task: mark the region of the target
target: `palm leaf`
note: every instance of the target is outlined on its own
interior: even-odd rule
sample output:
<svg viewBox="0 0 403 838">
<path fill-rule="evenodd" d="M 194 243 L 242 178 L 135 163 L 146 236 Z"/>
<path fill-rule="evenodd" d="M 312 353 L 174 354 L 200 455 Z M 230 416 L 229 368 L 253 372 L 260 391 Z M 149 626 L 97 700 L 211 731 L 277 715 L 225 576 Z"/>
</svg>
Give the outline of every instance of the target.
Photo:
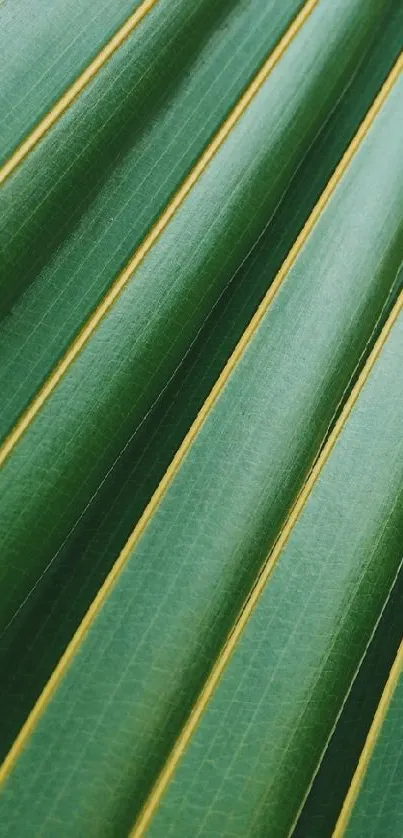
<svg viewBox="0 0 403 838">
<path fill-rule="evenodd" d="M 375 704 L 383 684 L 376 656 L 391 623 L 400 558 L 402 462 L 398 433 L 402 417 L 403 100 L 402 9 L 392 0 L 229 1 L 123 0 L 105 11 L 71 0 L 83 37 L 65 28 L 67 9 L 58 1 L 60 21 L 35 8 L 35 26 L 20 34 L 23 4 L 5 1 L 0 39 L 6 54 L 4 96 L 8 117 L 1 131 L 1 385 L 5 397 L 0 426 L 1 535 L 0 656 L 2 670 L 0 750 L 9 751 L 0 770 L 0 835 L 90 836 L 285 836 L 309 823 L 309 804 L 338 761 L 343 729 L 360 703 L 359 685 L 375 681 Z M 365 749 L 335 832 L 366 813 Z M 8 41 L 26 48 L 25 64 L 14 58 Z M 352 775 L 360 747 L 358 737 L 344 777 Z"/>
<path fill-rule="evenodd" d="M 374 836 L 397 835 L 401 833 L 403 825 L 402 811 L 401 780 L 403 767 L 401 743 L 402 739 L 403 661 L 403 644 L 401 644 L 392 666 L 355 774 L 334 833 L 335 838 L 340 838 L 344 835 L 355 836 L 370 834 Z"/>
<path fill-rule="evenodd" d="M 375 715 L 380 698 L 389 676 L 403 633 L 403 618 L 401 605 L 403 589 L 403 573 L 400 567 L 397 578 L 383 611 L 362 663 L 345 702 L 339 719 L 293 834 L 293 838 L 331 838 L 350 786 Z"/>
<path fill-rule="evenodd" d="M 354 36 L 359 3 L 325 4 L 315 9 L 313 1 L 294 23 L 291 32 L 270 57 L 223 128 L 164 215 L 109 292 L 3 444 L 0 486 L 4 500 L 2 526 L 2 579 L 8 593 L 1 612 L 1 628 L 5 627 L 39 578 L 120 453 L 176 369 L 212 307 L 239 264 L 246 257 L 281 197 L 284 187 L 301 156 L 301 142 L 309 146 L 347 68 L 340 59 L 339 50 L 349 30 Z M 333 50 L 323 51 L 328 26 L 338 33 Z M 304 84 L 289 87 L 296 71 L 303 74 Z M 274 127 L 265 143 L 269 116 Z M 309 97 L 315 98 L 315 110 L 309 108 Z M 12 378 L 9 390 L 19 383 Z M 347 66 L 350 52 L 344 49 Z M 288 108 L 283 93 L 288 90 Z M 345 5 L 345 17 L 339 14 Z"/>
<path fill-rule="evenodd" d="M 347 143 L 352 138 L 389 69 L 401 41 L 397 15 L 390 21 L 382 39 L 376 41 L 325 128 L 314 143 L 272 221 L 255 249 L 253 256 L 236 274 L 226 292 L 201 331 L 194 346 L 164 394 L 123 453 L 55 561 L 6 634 L 0 647 L 4 689 L 0 697 L 0 707 L 7 724 L 0 732 L 3 753 L 10 747 L 14 738 L 118 554 L 122 548 L 229 356 L 307 217 Z M 379 321 L 380 326 L 389 309 L 386 305 Z M 195 375 L 195 370 L 204 370 L 202 375 Z M 396 296 L 392 289 L 390 304 Z"/>
<path fill-rule="evenodd" d="M 402 392 L 403 380 L 398 374 L 403 352 L 403 300 L 401 296 L 285 527 L 220 656 L 219 660 L 164 768 L 131 835 L 148 835 L 184 834 L 189 829 L 212 835 L 219 825 L 223 833 L 288 835 L 324 745 L 333 727 L 350 682 L 368 644 L 368 625 L 375 624 L 400 564 L 399 532 L 402 522 L 402 456 L 396 458 L 395 438 L 389 437 L 389 457 L 378 430 L 387 392 L 392 409 Z M 390 410 L 392 425 L 398 413 Z M 370 494 L 375 478 L 377 491 Z M 180 762 L 174 782 L 169 783 Z"/>
<path fill-rule="evenodd" d="M 0 34 L 1 53 L 4 59 L 2 79 L 3 119 L 0 130 L 2 178 L 9 175 L 39 140 L 48 128 L 44 121 L 52 107 L 68 94 L 65 108 L 85 86 L 87 80 L 83 75 L 93 76 L 99 64 L 105 64 L 111 49 L 116 49 L 116 35 L 120 39 L 126 37 L 155 5 L 155 0 L 144 3 L 139 0 L 121 0 L 113 5 L 99 4 L 95 16 L 93 6 L 88 0 L 70 6 L 59 0 L 52 4 L 52 16 L 33 3 L 17 0 L 3 5 L 1 12 L 2 24 Z M 24 57 L 15 49 L 17 42 Z M 54 117 L 58 119 L 59 105 Z M 40 135 L 35 134 L 41 125 Z M 92 66 L 96 59 L 97 67 Z"/>
<path fill-rule="evenodd" d="M 373 106 L 277 278 L 244 335 L 75 638 L 11 754 L 3 772 L 13 771 L 4 791 L 4 807 L 10 799 L 16 818 L 25 793 L 34 797 L 40 813 L 41 759 L 49 772 L 51 752 L 65 755 L 53 764 L 51 771 L 59 805 L 75 812 L 74 829 L 89 832 L 106 821 L 127 829 L 148 789 L 170 752 L 181 753 L 183 745 L 174 742 L 189 713 L 190 724 L 219 670 L 230 640 L 224 643 L 237 614 L 250 587 L 321 444 L 389 294 L 402 256 L 398 224 L 401 195 L 398 178 L 400 110 L 403 102 L 398 63 Z M 352 662 L 340 678 L 340 700 L 358 662 L 365 631 L 391 584 L 397 559 L 392 548 L 373 596 L 372 608 L 351 646 Z M 336 578 L 329 578 L 331 592 L 339 577 L 340 595 L 333 602 L 344 604 L 352 575 L 362 573 L 363 551 L 367 554 L 370 525 L 373 521 L 373 538 L 378 537 L 380 511 L 374 505 L 363 530 L 363 550 L 335 568 Z M 400 297 L 345 409 L 348 414 L 373 366 L 401 306 Z M 358 228 L 350 235 L 351 218 L 355 218 L 357 197 L 366 194 L 365 228 L 376 247 L 357 248 Z M 346 418 L 343 412 L 321 456 L 325 462 Z M 374 496 L 382 511 L 395 485 L 388 472 L 385 493 Z M 169 582 L 162 600 L 160 567 L 165 566 L 169 556 Z M 90 694 L 96 695 L 98 737 L 94 740 Z M 337 259 L 344 268 L 344 283 L 333 298 L 334 272 L 341 274 Z M 330 621 L 328 595 L 324 620 L 333 638 L 338 611 Z M 14 767 L 15 756 L 35 727 L 31 745 Z M 352 588 L 344 622 L 348 622 L 359 592 Z M 296 329 L 296 315 L 304 286 L 304 316 Z M 397 165 L 384 171 L 385 144 Z M 213 544 L 205 537 L 211 528 L 225 536 Z M 73 773 L 74 755 L 84 751 L 86 758 Z M 317 317 L 327 299 L 328 318 L 321 324 Z M 317 739 L 317 760 L 326 740 L 326 730 Z M 366 502 L 365 490 L 359 495 L 359 521 Z M 57 747 L 49 741 L 48 730 L 58 730 Z M 370 434 L 374 470 L 380 463 Z M 283 583 L 298 597 L 306 589 Z M 321 671 L 307 667 L 307 675 L 315 681 Z M 297 693 L 290 710 L 299 711 L 301 699 Z M 367 467 L 359 478 L 373 480 L 373 472 Z M 311 417 L 312 438 L 306 434 L 306 415 Z M 227 497 L 231 487 L 230 507 L 222 504 L 224 486 Z M 284 643 L 281 613 L 278 640 Z M 317 465 L 309 479 L 315 482 L 319 469 Z M 309 588 L 313 576 L 302 574 Z M 396 219 L 396 234 L 391 233 L 392 219 Z M 351 527 L 346 525 L 344 537 L 351 536 Z M 273 710 L 274 695 L 265 705 Z M 231 459 L 235 432 L 237 448 Z M 353 455 L 361 470 L 363 459 Z M 307 765 L 306 747 L 300 755 Z M 208 485 L 203 473 L 208 462 Z M 29 760 L 35 760 L 35 778 Z M 115 759 L 109 758 L 118 742 Z M 386 190 L 380 203 L 379 188 Z M 287 404 L 289 420 L 283 423 Z M 289 614 L 300 613 L 298 604 Z M 100 757 L 100 743 L 107 760 Z M 361 332 L 367 319 L 368 333 Z M 372 426 L 365 417 L 364 428 Z"/>
<path fill-rule="evenodd" d="M 126 266 L 126 283 L 138 248 L 196 163 L 247 86 L 251 83 L 262 61 L 270 54 L 296 7 L 295 2 L 273 7 L 262 0 L 240 4 L 223 20 L 223 3 L 211 13 L 212 2 L 198 3 L 189 19 L 187 2 L 175 0 L 160 1 L 82 93 L 15 172 L 7 180 L 3 188 L 2 205 L 5 264 L 8 269 L 7 294 L 13 284 L 13 294 L 34 282 L 7 318 L 0 356 L 3 373 L 0 382 L 8 391 L 7 408 L 2 414 L 1 436 L 6 435 L 91 316 L 120 280 Z M 24 332 L 25 343 L 16 359 L 16 339 Z M 42 329 L 32 327 L 40 317 Z M 187 45 L 185 52 L 178 47 L 184 40 Z M 253 57 L 248 46 L 253 36 Z"/>
</svg>

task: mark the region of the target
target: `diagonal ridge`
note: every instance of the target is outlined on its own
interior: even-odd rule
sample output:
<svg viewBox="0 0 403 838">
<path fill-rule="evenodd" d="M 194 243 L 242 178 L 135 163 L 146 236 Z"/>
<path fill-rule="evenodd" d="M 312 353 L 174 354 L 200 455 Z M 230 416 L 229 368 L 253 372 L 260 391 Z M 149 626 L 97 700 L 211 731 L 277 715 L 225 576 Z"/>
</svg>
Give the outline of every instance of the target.
<svg viewBox="0 0 403 838">
<path fill-rule="evenodd" d="M 361 125 L 310 216 L 273 283 L 233 353 L 175 456 L 154 495 L 93 602 L 42 693 L 0 769 L 0 784 L 5 782 L 80 647 L 86 635 L 174 478 L 199 431 L 203 425 L 231 374 L 243 354 L 286 276 L 293 264 L 348 166 L 368 132 L 371 125 L 398 77 L 403 65 L 402 55 L 396 64 Z M 144 832 L 164 792 L 238 641 L 279 556 L 306 501 L 339 435 L 403 305 L 403 293 L 395 306 L 360 376 L 339 419 L 307 481 L 259 578 L 242 610 L 236 623 L 185 726 L 182 731 L 132 834 L 132 838 L 139 838 Z"/>
<path fill-rule="evenodd" d="M 401 675 L 403 671 L 403 641 L 400 646 L 391 669 L 366 740 L 355 772 L 344 802 L 332 838 L 343 838 L 347 830 L 351 815 L 365 778 L 371 759 L 380 736 L 383 724 L 385 720 Z"/>
<path fill-rule="evenodd" d="M 65 92 L 29 135 L 25 138 L 16 150 L 0 169 L 0 186 L 8 179 L 25 159 L 80 95 L 103 67 L 111 58 L 156 4 L 159 0 L 144 0 L 139 6 L 112 37 L 76 80 Z"/>
<path fill-rule="evenodd" d="M 71 366 L 103 319 L 114 304 L 137 269 L 158 239 L 203 173 L 262 86 L 298 33 L 320 0 L 308 0 L 222 125 L 215 136 L 143 242 L 136 251 L 125 268 L 115 281 L 70 346 L 61 360 L 47 379 L 9 434 L 0 448 L 0 467 L 4 463 Z M 149 4 L 158 0 L 147 0 Z"/>
</svg>

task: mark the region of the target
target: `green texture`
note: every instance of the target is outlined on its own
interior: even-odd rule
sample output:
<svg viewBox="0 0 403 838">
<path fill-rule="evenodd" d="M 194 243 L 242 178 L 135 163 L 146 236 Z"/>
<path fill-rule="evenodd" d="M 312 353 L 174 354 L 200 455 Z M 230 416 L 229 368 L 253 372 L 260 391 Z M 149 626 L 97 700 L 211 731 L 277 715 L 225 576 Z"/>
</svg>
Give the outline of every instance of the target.
<svg viewBox="0 0 403 838">
<path fill-rule="evenodd" d="M 190 8 L 188 0 L 160 0 L 4 185 L 0 205 L 2 217 L 0 244 L 4 250 L 4 269 L 0 275 L 1 311 L 4 315 L 33 281 L 36 288 L 13 316 L 9 328 L 14 334 L 23 328 L 29 338 L 34 314 L 40 311 L 47 343 L 43 344 L 35 334 L 30 340 L 30 351 L 37 359 L 39 342 L 42 378 L 75 334 L 148 231 L 219 126 L 298 11 L 302 0 L 288 0 L 280 5 L 276 0 L 219 0 L 194 0 Z M 34 378 L 31 387 L 42 383 Z M 28 354 L 24 358 L 26 371 Z"/>
<path fill-rule="evenodd" d="M 293 834 L 293 838 L 331 838 L 339 815 L 350 785 L 375 714 L 379 700 L 388 677 L 403 634 L 402 598 L 403 594 L 403 573 L 401 567 L 398 575 L 364 659 L 356 676 L 329 744 Z"/>
<path fill-rule="evenodd" d="M 113 3 L 98 1 L 94 14 L 94 3 L 87 0 L 43 0 L 39 3 L 29 0 L 3 0 L 0 7 L 0 52 L 2 57 L 0 102 L 2 115 L 0 130 L 0 166 L 4 163 L 25 139 L 96 56 L 100 50 L 141 4 L 141 0 L 117 0 Z"/>
<path fill-rule="evenodd" d="M 360 46 L 365 27 L 356 28 L 362 9 L 362 0 L 327 1 L 318 5 L 185 200 L 116 301 L 9 455 L 0 475 L 0 491 L 3 499 L 1 524 L 2 550 L 0 577 L 7 594 L 0 604 L 0 629 L 8 624 L 63 542 L 121 452 L 184 357 L 208 313 L 260 235 L 282 195 L 286 185 L 350 73 L 357 39 Z M 379 2 L 373 2 L 372 9 L 378 11 Z M 295 73 L 301 78 L 296 88 Z"/>
<path fill-rule="evenodd" d="M 65 835 L 126 834 L 178 734 L 319 449 L 392 290 L 403 253 L 403 166 L 401 161 L 403 82 L 398 82 L 323 213 L 203 427 L 74 660 L 5 787 L 0 814 L 8 825 L 4 834 L 24 833 L 23 813 L 30 804 L 30 827 L 50 836 L 62 822 Z M 306 510 L 319 503 L 318 524 L 302 518 L 261 603 L 272 602 L 272 616 L 253 619 L 185 760 L 190 770 L 180 771 L 153 828 L 160 834 L 228 834 L 255 835 L 254 816 L 267 829 L 264 787 L 280 748 L 284 748 L 284 774 L 280 762 L 270 803 L 277 833 L 295 817 L 368 638 L 370 622 L 376 618 L 396 572 L 396 516 L 376 549 L 385 549 L 381 569 L 372 559 L 384 515 L 396 496 L 403 469 L 395 431 L 402 419 L 401 325 L 395 331 L 370 382 L 379 382 L 380 396 L 368 386 L 327 466 Z M 254 739 L 244 745 L 256 751 L 256 742 L 270 736 L 266 762 L 259 762 L 260 777 L 252 773 L 254 763 L 246 755 L 250 794 L 240 794 L 236 766 L 217 805 L 213 799 L 220 786 L 208 772 L 232 751 L 236 764 L 240 722 Z M 250 656 L 241 652 L 251 633 L 271 625 L 270 642 L 241 702 L 231 698 L 234 666 L 246 669 Z M 261 678 L 270 678 L 287 636 L 290 663 L 282 681 L 260 704 Z M 217 729 L 218 756 L 200 763 L 207 772 L 194 780 L 194 752 Z M 226 715 L 213 709 L 223 694 L 238 722 L 221 731 Z M 386 400 L 396 408 L 387 412 L 387 434 L 374 433 Z M 311 689 L 312 715 L 302 727 L 296 721 Z M 303 609 L 314 582 L 323 587 L 323 600 L 314 597 L 312 609 Z M 304 548 L 293 561 L 288 555 L 302 526 Z M 249 729 L 248 714 L 260 707 L 265 720 Z M 303 745 L 296 757 L 286 738 L 296 735 Z M 300 675 L 290 693 L 291 658 Z M 293 643 L 295 614 L 300 616 L 298 649 Z M 338 490 L 350 467 L 352 477 L 343 496 Z M 367 498 L 377 468 L 379 472 L 376 493 Z M 345 659 L 345 633 L 350 630 L 350 658 Z M 200 833 L 200 804 L 204 809 L 204 832 Z M 246 682 L 236 669 L 240 693 Z M 192 797 L 194 788 L 203 797 L 203 805 Z M 340 538 L 339 552 L 334 552 L 334 536 Z M 170 804 L 179 793 L 184 805 Z M 326 670 L 326 656 L 330 654 L 333 666 Z M 281 797 L 291 790 L 288 807 Z M 266 642 L 259 640 L 255 648 L 260 652 Z M 358 609 L 363 617 L 353 625 Z M 224 798 L 233 802 L 223 809 Z"/>
<path fill-rule="evenodd" d="M 8 721 L 0 726 L 0 750 L 5 754 L 72 635 L 129 535 L 239 338 L 292 244 L 390 69 L 403 42 L 402 29 L 403 10 L 398 9 L 389 19 L 381 36 L 364 56 L 345 93 L 310 149 L 267 229 L 250 256 L 235 276 L 201 330 L 193 346 L 171 382 L 118 460 L 53 563 L 1 641 L 0 649 L 3 689 L 0 694 L 0 718 Z M 379 329 L 401 287 L 398 281 L 379 319 Z"/>
<path fill-rule="evenodd" d="M 356 801 L 345 833 L 346 838 L 360 838 L 364 835 L 370 838 L 400 838 L 403 832 L 403 798 L 402 787 L 403 765 L 403 676 L 400 675 L 379 734 Z"/>
<path fill-rule="evenodd" d="M 316 483 L 269 580 L 165 798 L 148 833 L 153 838 L 194 834 L 198 836 L 285 836 L 289 831 L 350 684 L 370 637 L 369 626 L 375 625 L 400 565 L 400 533 L 403 521 L 403 445 L 397 434 L 403 418 L 403 317 L 402 312 Z"/>
<path fill-rule="evenodd" d="M 384 690 L 402 640 L 403 412 L 403 8 L 401 0 L 106 0 L 0 0 L 0 655 L 0 838 L 332 838 Z M 344 838 L 402 838 L 401 738 L 403 689 L 400 677 L 352 808 Z M 79 90 L 74 84 L 93 66 L 92 78 Z"/>
</svg>

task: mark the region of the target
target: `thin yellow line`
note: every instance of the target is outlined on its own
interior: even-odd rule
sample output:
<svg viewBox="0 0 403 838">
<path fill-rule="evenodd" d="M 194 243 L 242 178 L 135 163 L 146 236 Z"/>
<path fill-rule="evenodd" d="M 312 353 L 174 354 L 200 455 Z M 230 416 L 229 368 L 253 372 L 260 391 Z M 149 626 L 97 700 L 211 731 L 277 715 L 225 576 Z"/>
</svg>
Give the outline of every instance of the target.
<svg viewBox="0 0 403 838">
<path fill-rule="evenodd" d="M 262 593 L 275 568 L 280 556 L 327 461 L 367 379 L 396 320 L 403 307 L 403 292 L 402 292 L 346 404 L 330 436 L 308 478 L 264 567 L 233 628 L 177 741 L 174 746 L 166 763 L 135 826 L 130 834 L 130 838 L 139 838 L 143 836 L 180 761 L 232 656 Z"/>
<path fill-rule="evenodd" d="M 403 643 L 402 641 L 392 667 L 378 706 L 370 729 L 355 773 L 346 797 L 333 834 L 333 838 L 342 838 L 345 834 L 356 802 L 377 743 L 400 677 L 403 670 Z"/>
<path fill-rule="evenodd" d="M 0 466 L 3 464 L 58 384 L 131 278 L 133 273 L 138 267 L 168 224 L 225 140 L 299 31 L 320 0 L 308 0 L 272 53 L 254 79 L 180 188 L 156 224 L 152 229 L 85 325 L 68 350 L 4 442 L 0 449 Z"/>
<path fill-rule="evenodd" d="M 198 433 L 206 420 L 231 374 L 246 349 L 276 294 L 335 189 L 397 78 L 402 65 L 402 56 L 393 69 L 334 173 L 282 266 L 273 283 L 240 340 L 168 468 L 157 489 L 74 635 L 3 763 L 0 769 L 0 786 L 5 782 L 69 667 L 98 614 L 103 606 L 153 515 L 166 493 Z M 373 351 L 374 354 L 385 330 L 386 325 Z M 355 392 L 355 387 L 350 396 L 350 402 Z M 141 834 L 136 830 L 132 836 Z"/>
<path fill-rule="evenodd" d="M 66 111 L 84 90 L 102 68 L 130 35 L 137 26 L 151 10 L 158 0 L 145 0 L 126 21 L 72 85 L 62 96 L 37 126 L 20 145 L 0 170 L 0 186 L 9 177 Z"/>
</svg>

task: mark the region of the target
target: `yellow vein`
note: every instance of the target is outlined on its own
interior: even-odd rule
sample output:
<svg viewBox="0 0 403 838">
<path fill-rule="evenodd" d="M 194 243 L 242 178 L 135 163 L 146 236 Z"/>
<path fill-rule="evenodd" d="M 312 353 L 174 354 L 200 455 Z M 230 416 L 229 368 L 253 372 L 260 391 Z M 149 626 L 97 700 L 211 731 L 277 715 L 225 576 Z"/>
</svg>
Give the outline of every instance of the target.
<svg viewBox="0 0 403 838">
<path fill-rule="evenodd" d="M 363 140 L 399 74 L 402 64 L 400 59 L 395 66 L 370 109 L 330 180 L 267 293 L 240 340 L 170 464 L 153 496 L 96 596 L 46 685 L 41 695 L 0 768 L 0 786 L 6 781 L 27 742 L 31 736 L 94 622 L 126 565 L 129 559 L 179 470 L 181 465 L 227 382 L 257 330 L 262 320 L 339 182 Z M 349 400 L 354 396 L 354 389 Z"/>
<path fill-rule="evenodd" d="M 355 773 L 346 797 L 333 834 L 333 838 L 343 838 L 347 829 L 351 815 L 366 775 L 372 757 L 391 703 L 401 675 L 403 671 L 403 643 L 402 641 L 392 667 L 370 729 Z"/>
<path fill-rule="evenodd" d="M 262 592 L 265 587 L 315 484 L 339 436 L 395 322 L 403 306 L 403 292 L 393 309 L 371 354 L 321 454 L 312 470 L 262 571 L 236 622 L 184 727 L 129 838 L 140 838 L 147 828 L 166 788 L 211 698 L 241 636 Z M 400 57 L 330 181 L 303 230 L 295 245 L 296 253 L 293 259 L 293 248 L 276 278 L 275 285 L 281 274 L 284 279 L 283 270 L 290 258 L 292 264 L 316 221 L 354 154 L 361 143 L 380 108 L 397 79 L 402 68 L 402 57 Z M 272 287 L 260 308 L 263 308 L 268 296 L 272 299 Z M 321 202 L 328 192 L 327 201 Z M 291 265 L 286 268 L 285 274 L 289 271 Z M 246 332 L 251 329 L 252 321 Z M 245 332 L 240 344 L 245 337 Z"/>
<path fill-rule="evenodd" d="M 0 449 L 0 467 L 12 452 L 16 445 L 90 338 L 121 293 L 137 269 L 183 202 L 246 109 L 254 98 L 317 4 L 320 0 L 308 0 L 250 85 L 242 96 L 176 194 L 121 274 L 117 278 L 106 295 L 73 342 L 64 356 L 8 436 Z"/>
<path fill-rule="evenodd" d="M 30 134 L 20 145 L 0 170 L 0 186 L 10 176 L 79 96 L 98 73 L 156 4 L 159 0 L 145 0 L 125 22 L 82 73 L 61 97 Z"/>
<path fill-rule="evenodd" d="M 373 627 L 358 664 L 349 687 L 345 694 L 338 713 L 336 717 L 323 747 L 313 775 L 309 784 L 306 788 L 305 793 L 290 829 L 287 838 L 292 838 L 304 807 L 319 772 L 329 744 L 340 720 L 354 685 L 358 677 L 361 668 L 389 602 L 391 593 L 395 586 L 400 572 L 403 567 L 403 557 L 402 557 L 387 596 L 383 603 L 381 611 Z"/>
<path fill-rule="evenodd" d="M 266 561 L 256 583 L 247 599 L 233 628 L 197 700 L 143 809 L 135 826 L 130 834 L 130 838 L 140 838 L 146 831 L 183 755 L 209 703 L 262 594 L 309 498 L 363 388 L 398 316 L 403 308 L 403 292 L 402 292 L 361 374 L 354 387 L 346 404 L 304 486 L 297 499 L 274 547 Z"/>
</svg>

